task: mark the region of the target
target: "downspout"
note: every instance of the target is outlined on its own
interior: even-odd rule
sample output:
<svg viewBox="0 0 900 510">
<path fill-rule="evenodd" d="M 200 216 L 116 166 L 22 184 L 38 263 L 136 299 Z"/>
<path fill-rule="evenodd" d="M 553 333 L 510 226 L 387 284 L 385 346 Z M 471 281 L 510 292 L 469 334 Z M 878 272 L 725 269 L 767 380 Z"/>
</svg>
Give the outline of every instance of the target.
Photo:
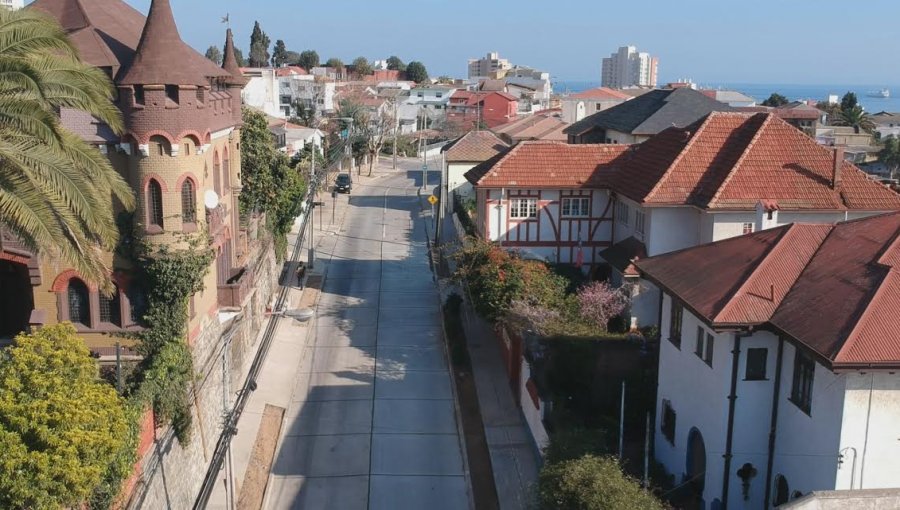
<svg viewBox="0 0 900 510">
<path fill-rule="evenodd" d="M 772 403 L 768 449 L 764 505 L 763 509 L 768 509 L 770 504 L 771 492 L 770 488 L 772 483 L 775 447 L 777 434 L 777 422 L 778 414 L 781 376 L 783 359 L 783 355 L 784 339 L 779 336 Z"/>
<path fill-rule="evenodd" d="M 736 409 L 736 402 L 737 378 L 739 367 L 741 342 L 742 338 L 751 334 L 751 332 L 736 332 L 734 336 L 735 339 L 732 360 L 732 369 L 729 402 L 726 443 L 724 458 L 724 464 L 722 494 L 723 509 L 726 509 L 728 505 L 728 498 L 732 455 L 734 428 L 734 421 Z"/>
<path fill-rule="evenodd" d="M 865 436 L 861 461 L 859 483 L 859 489 L 864 489 L 864 478 L 865 466 L 868 442 L 872 400 L 874 385 L 874 371 L 871 375 L 870 389 L 869 394 L 866 422 Z"/>
</svg>

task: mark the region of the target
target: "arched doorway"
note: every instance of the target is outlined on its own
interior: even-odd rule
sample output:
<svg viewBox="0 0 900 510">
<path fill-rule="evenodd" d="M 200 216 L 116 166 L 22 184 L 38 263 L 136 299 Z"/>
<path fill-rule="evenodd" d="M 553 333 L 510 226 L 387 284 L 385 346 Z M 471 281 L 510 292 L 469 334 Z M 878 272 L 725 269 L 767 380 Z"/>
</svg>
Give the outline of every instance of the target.
<svg viewBox="0 0 900 510">
<path fill-rule="evenodd" d="M 24 264 L 8 260 L 0 259 L 0 306 L 0 338 L 10 338 L 27 329 L 33 307 L 33 290 L 28 267 Z"/>
<path fill-rule="evenodd" d="M 702 501 L 703 494 L 705 487 L 705 479 L 707 459 L 705 445 L 702 435 L 697 428 L 692 428 L 689 434 L 688 438 L 686 462 L 686 478 L 698 501 Z"/>
</svg>

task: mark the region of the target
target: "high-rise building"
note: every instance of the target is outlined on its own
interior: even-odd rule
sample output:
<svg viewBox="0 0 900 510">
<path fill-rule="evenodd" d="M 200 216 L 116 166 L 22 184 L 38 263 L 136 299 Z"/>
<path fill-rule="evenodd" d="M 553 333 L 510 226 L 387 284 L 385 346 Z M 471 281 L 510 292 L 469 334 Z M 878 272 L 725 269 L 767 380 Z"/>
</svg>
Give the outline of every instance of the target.
<svg viewBox="0 0 900 510">
<path fill-rule="evenodd" d="M 478 59 L 470 59 L 468 62 L 468 78 L 476 78 L 480 77 L 485 78 L 500 79 L 504 77 L 507 70 L 511 69 L 512 67 L 508 60 L 499 58 L 499 53 L 495 52 L 490 52 L 484 58 Z"/>
<path fill-rule="evenodd" d="M 658 59 L 645 52 L 638 52 L 636 46 L 625 46 L 619 48 L 617 52 L 602 60 L 602 87 L 621 88 L 632 86 L 644 86 L 655 87 L 657 83 L 657 73 Z"/>
<path fill-rule="evenodd" d="M 20 9 L 24 7 L 24 0 L 0 0 L 0 7 L 16 10 L 16 9 Z"/>
</svg>

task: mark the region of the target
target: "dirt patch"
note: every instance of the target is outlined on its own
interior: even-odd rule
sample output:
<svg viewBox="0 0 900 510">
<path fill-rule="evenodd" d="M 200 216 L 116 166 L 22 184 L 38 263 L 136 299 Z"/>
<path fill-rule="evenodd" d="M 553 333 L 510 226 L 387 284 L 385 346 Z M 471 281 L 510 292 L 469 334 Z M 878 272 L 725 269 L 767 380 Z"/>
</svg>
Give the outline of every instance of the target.
<svg viewBox="0 0 900 510">
<path fill-rule="evenodd" d="M 452 367 L 452 373 L 455 381 L 468 462 L 470 481 L 476 510 L 499 510 L 499 500 L 495 484 L 489 450 L 486 438 L 473 374 L 461 321 L 460 310 L 461 300 L 455 295 L 450 297 L 444 308 L 444 323 Z"/>
<path fill-rule="evenodd" d="M 260 426 L 240 490 L 237 506 L 239 510 L 258 510 L 262 508 L 263 500 L 277 445 L 280 435 L 285 409 L 267 404 L 264 410 Z"/>
</svg>

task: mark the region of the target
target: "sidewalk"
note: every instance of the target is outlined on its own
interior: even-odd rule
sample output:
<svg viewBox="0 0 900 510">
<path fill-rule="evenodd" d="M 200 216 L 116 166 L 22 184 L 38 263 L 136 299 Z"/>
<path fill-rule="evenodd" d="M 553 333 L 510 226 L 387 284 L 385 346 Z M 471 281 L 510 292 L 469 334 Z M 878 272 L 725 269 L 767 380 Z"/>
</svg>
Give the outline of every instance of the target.
<svg viewBox="0 0 900 510">
<path fill-rule="evenodd" d="M 490 454 L 493 474 L 501 510 L 524 510 L 532 507 L 539 469 L 539 459 L 522 414 L 515 401 L 494 331 L 486 321 L 477 315 L 466 300 L 463 309 L 464 328 L 486 437 Z M 442 249 L 445 257 L 451 255 L 457 248 L 451 244 L 458 238 L 452 218 L 448 216 L 441 229 L 444 242 Z M 450 271 L 456 270 L 454 262 L 449 260 Z"/>
</svg>

